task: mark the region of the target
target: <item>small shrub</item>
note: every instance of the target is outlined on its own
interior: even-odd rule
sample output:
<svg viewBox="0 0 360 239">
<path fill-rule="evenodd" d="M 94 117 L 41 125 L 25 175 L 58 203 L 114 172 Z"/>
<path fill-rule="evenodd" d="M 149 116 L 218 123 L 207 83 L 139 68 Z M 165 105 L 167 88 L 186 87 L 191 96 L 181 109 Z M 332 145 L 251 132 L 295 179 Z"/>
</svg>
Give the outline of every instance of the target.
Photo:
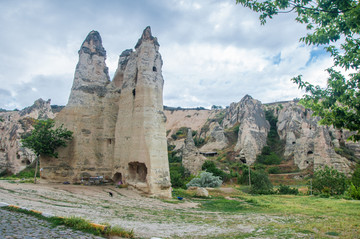
<svg viewBox="0 0 360 239">
<path fill-rule="evenodd" d="M 355 185 L 353 186 L 360 187 L 360 165 L 357 165 L 357 166 L 352 175 L 351 180 L 351 182 Z"/>
<path fill-rule="evenodd" d="M 351 198 L 356 200 L 360 200 L 360 187 L 355 186 L 352 182 L 351 183 L 346 193 L 345 192 L 346 196 L 347 196 Z"/>
<path fill-rule="evenodd" d="M 271 167 L 268 169 L 268 173 L 271 174 L 279 174 L 280 172 L 280 168 L 278 167 Z"/>
<path fill-rule="evenodd" d="M 173 140 L 177 140 L 177 138 L 178 138 L 176 134 L 172 134 L 171 137 Z"/>
<path fill-rule="evenodd" d="M 194 143 L 196 147 L 200 147 L 204 145 L 205 143 L 205 139 L 201 137 L 195 137 L 194 139 Z"/>
<path fill-rule="evenodd" d="M 177 188 L 186 188 L 186 183 L 190 181 L 193 178 L 189 175 L 191 174 L 180 164 L 182 163 L 170 163 L 170 176 L 172 187 Z"/>
<path fill-rule="evenodd" d="M 192 186 L 199 187 L 208 187 L 215 188 L 221 186 L 222 182 L 222 181 L 219 176 L 213 176 L 213 174 L 209 172 L 202 172 L 200 175 L 200 177 L 194 178 L 187 184 L 185 185 L 188 187 Z"/>
<path fill-rule="evenodd" d="M 268 153 L 270 154 L 262 154 L 258 155 L 256 161 L 261 164 L 270 165 L 275 165 L 280 164 L 282 160 L 281 157 L 280 157 L 273 152 Z"/>
<path fill-rule="evenodd" d="M 283 194 L 298 195 L 299 193 L 298 189 L 296 188 L 292 188 L 289 186 L 280 184 L 280 186 L 278 190 L 277 189 L 278 194 Z"/>
</svg>

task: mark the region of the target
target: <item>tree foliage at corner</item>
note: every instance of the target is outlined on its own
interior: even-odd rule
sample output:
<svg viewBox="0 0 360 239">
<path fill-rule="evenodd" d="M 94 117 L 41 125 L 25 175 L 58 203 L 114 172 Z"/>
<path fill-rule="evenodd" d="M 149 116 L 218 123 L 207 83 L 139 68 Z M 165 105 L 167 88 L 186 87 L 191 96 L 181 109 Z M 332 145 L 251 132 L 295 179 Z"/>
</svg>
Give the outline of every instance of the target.
<svg viewBox="0 0 360 239">
<path fill-rule="evenodd" d="M 63 125 L 55 129 L 53 129 L 55 122 L 51 118 L 46 120 L 37 120 L 34 126 L 34 129 L 31 134 L 22 139 L 21 141 L 24 147 L 31 149 L 37 156 L 43 155 L 58 158 L 58 152 L 56 152 L 56 149 L 62 146 L 65 147 L 68 140 L 72 139 L 72 132 L 63 127 Z"/>
<path fill-rule="evenodd" d="M 301 76 L 293 77 L 293 82 L 297 84 L 299 88 L 304 89 L 308 94 L 299 102 L 313 111 L 315 115 L 322 117 L 321 124 L 332 125 L 336 128 L 343 128 L 357 132 L 349 138 L 356 141 L 360 141 L 360 75 L 359 71 L 360 55 L 360 41 L 359 37 L 360 29 L 360 6 L 358 0 L 260 0 L 236 0 L 236 2 L 256 12 L 260 12 L 260 20 L 261 24 L 265 24 L 267 19 L 271 19 L 272 17 L 281 13 L 288 13 L 293 12 L 297 13 L 296 21 L 305 25 L 310 32 L 299 40 L 308 45 L 324 45 L 326 51 L 330 53 L 334 60 L 334 65 L 326 70 L 329 75 L 328 82 L 326 88 L 315 86 L 308 82 L 302 80 Z M 347 72 L 347 76 L 344 76 L 337 68 L 341 68 Z M 338 47 L 335 43 L 340 39 L 342 43 Z"/>
</svg>

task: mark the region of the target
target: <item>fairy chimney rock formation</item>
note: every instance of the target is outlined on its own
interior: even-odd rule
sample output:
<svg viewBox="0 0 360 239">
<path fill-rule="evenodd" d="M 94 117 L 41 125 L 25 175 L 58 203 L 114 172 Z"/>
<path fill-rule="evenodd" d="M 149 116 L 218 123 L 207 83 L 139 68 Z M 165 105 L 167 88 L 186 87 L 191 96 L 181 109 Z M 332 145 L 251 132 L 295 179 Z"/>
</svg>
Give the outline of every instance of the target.
<svg viewBox="0 0 360 239">
<path fill-rule="evenodd" d="M 104 97 L 107 91 L 106 87 L 110 82 L 108 73 L 108 69 L 105 62 L 106 58 L 106 51 L 102 45 L 102 41 L 100 35 L 97 31 L 91 31 L 83 42 L 81 47 L 79 51 L 79 61 L 76 67 L 73 84 L 69 100 L 67 105 L 70 106 L 82 105 L 86 106 L 90 102 L 94 103 L 94 97 Z"/>
<path fill-rule="evenodd" d="M 182 149 L 182 164 L 192 175 L 196 175 L 201 171 L 203 163 L 205 162 L 206 158 L 202 155 L 201 155 L 199 151 L 195 145 L 192 135 L 192 131 L 189 127 L 187 134 L 187 136 L 185 140 L 184 145 Z"/>
<path fill-rule="evenodd" d="M 74 138 L 66 148 L 60 150 L 59 155 L 60 159 L 42 158 L 41 164 L 43 168 L 42 177 L 55 181 L 67 181 L 78 182 L 92 176 L 102 176 L 117 183 L 125 183 L 131 186 L 149 194 L 164 197 L 171 197 L 169 168 L 167 154 L 167 145 L 165 127 L 166 118 L 163 112 L 163 103 L 162 94 L 163 90 L 162 61 L 159 51 L 159 45 L 156 38 L 152 36 L 150 27 L 146 27 L 134 50 L 126 50 L 120 55 L 118 68 L 112 81 L 109 80 L 108 69 L 105 63 L 106 55 L 99 32 L 91 31 L 83 43 L 79 51 L 79 61 L 76 68 L 73 85 L 68 104 L 56 117 L 56 122 L 74 132 Z"/>
</svg>

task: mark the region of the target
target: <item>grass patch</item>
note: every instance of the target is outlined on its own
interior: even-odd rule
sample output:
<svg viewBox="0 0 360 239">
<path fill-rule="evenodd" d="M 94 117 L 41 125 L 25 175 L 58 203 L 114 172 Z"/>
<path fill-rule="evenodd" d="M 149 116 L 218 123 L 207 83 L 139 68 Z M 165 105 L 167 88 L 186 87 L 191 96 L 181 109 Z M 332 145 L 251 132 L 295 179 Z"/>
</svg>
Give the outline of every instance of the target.
<svg viewBox="0 0 360 239">
<path fill-rule="evenodd" d="M 224 212 L 231 213 L 245 211 L 246 211 L 255 207 L 254 206 L 244 201 L 233 200 L 223 199 L 212 199 L 208 200 L 200 201 L 201 203 L 201 208 L 204 210 L 209 211 Z"/>
<path fill-rule="evenodd" d="M 28 166 L 28 167 L 16 174 L 10 175 L 10 173 L 5 173 L 0 176 L 0 180 L 8 180 L 21 179 L 26 179 L 21 181 L 26 181 L 20 183 L 28 183 L 31 179 L 33 183 L 33 181 L 35 173 L 35 166 L 33 165 Z M 37 178 L 40 178 L 40 171 L 38 168 L 37 174 Z"/>
</svg>

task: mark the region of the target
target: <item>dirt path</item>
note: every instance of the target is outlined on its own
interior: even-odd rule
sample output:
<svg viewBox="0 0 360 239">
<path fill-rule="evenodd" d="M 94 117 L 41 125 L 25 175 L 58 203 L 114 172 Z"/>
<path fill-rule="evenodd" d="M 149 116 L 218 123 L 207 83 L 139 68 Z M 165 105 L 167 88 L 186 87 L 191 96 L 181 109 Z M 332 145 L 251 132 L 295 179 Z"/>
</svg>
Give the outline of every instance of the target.
<svg viewBox="0 0 360 239">
<path fill-rule="evenodd" d="M 42 182 L 36 185 L 32 184 L 16 183 L 12 183 L 0 180 L 0 201 L 7 203 L 38 210 L 47 213 L 59 216 L 76 216 L 84 218 L 96 223 L 110 223 L 110 225 L 118 225 L 128 230 L 134 230 L 136 236 L 144 238 L 158 237 L 165 238 L 177 237 L 186 238 L 198 238 L 234 232 L 239 233 L 251 233 L 257 229 L 259 225 L 271 221 L 282 220 L 272 216 L 255 214 L 249 218 L 249 213 L 245 214 L 231 214 L 203 211 L 198 208 L 198 204 L 190 201 L 178 203 L 177 201 L 169 201 L 146 197 L 128 189 L 119 189 L 112 186 L 91 186 L 50 184 Z M 108 192 L 113 192 L 113 197 L 110 196 Z"/>
</svg>

